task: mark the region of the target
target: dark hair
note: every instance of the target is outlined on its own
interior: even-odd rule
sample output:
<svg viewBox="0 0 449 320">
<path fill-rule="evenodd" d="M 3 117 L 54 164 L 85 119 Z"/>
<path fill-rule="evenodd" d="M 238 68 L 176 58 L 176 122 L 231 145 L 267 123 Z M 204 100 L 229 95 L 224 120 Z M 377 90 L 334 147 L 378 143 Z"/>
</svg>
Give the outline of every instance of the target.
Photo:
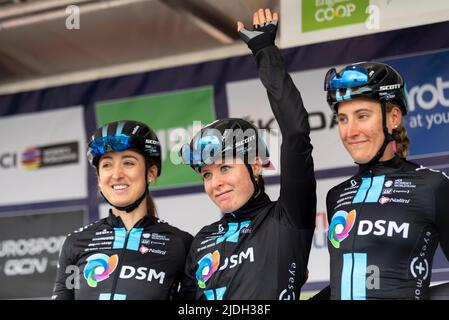
<svg viewBox="0 0 449 320">
<path fill-rule="evenodd" d="M 157 218 L 158 217 L 157 208 L 156 208 L 154 200 L 150 192 L 147 195 L 145 200 L 147 205 L 147 210 L 150 216 Z"/>
<path fill-rule="evenodd" d="M 261 174 L 256 177 L 257 179 L 256 181 L 258 185 L 260 190 L 262 193 L 265 192 L 265 185 L 264 180 L 262 176 L 262 174 Z"/>
<path fill-rule="evenodd" d="M 148 193 L 145 200 L 147 205 L 147 212 L 153 217 L 158 217 L 157 210 L 155 203 L 150 191 L 148 189 Z M 159 168 L 157 165 L 157 163 L 147 158 L 145 158 L 146 160 L 146 167 L 145 174 L 148 174 L 149 171 L 152 166 L 155 165 Z M 149 182 L 148 185 L 145 187 L 148 188 L 149 186 Z"/>
<path fill-rule="evenodd" d="M 403 124 L 403 123 L 402 119 L 401 122 L 398 126 L 397 128 L 393 129 L 393 131 L 395 138 L 397 148 L 396 153 L 399 157 L 406 158 L 408 154 L 409 150 L 410 139 L 407 135 L 407 131 Z M 386 109 L 387 113 L 391 112 L 394 107 L 401 109 L 400 107 L 392 103 L 387 102 L 386 107 Z"/>
</svg>

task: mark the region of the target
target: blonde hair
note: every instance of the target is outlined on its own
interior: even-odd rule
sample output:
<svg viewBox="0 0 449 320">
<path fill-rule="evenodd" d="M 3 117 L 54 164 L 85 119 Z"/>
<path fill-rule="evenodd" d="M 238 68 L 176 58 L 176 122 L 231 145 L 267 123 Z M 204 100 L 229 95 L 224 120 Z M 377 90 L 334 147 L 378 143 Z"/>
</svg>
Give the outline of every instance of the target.
<svg viewBox="0 0 449 320">
<path fill-rule="evenodd" d="M 393 129 L 393 131 L 395 138 L 397 149 L 395 153 L 399 156 L 403 158 L 406 158 L 409 152 L 409 148 L 410 140 L 408 136 L 407 135 L 407 131 L 403 123 L 403 118 L 397 128 Z M 390 113 L 394 107 L 401 109 L 400 107 L 396 105 L 389 102 L 387 102 L 386 107 L 387 114 L 388 113 Z"/>
</svg>

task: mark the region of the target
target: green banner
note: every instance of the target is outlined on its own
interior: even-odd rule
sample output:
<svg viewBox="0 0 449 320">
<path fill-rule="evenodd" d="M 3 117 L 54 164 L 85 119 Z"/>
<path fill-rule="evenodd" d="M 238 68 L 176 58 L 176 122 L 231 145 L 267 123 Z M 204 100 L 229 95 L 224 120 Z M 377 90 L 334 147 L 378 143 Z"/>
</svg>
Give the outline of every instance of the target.
<svg viewBox="0 0 449 320">
<path fill-rule="evenodd" d="M 369 0 L 302 0 L 302 31 L 305 32 L 313 31 L 365 22 L 369 15 L 366 8 L 370 5 Z"/>
<path fill-rule="evenodd" d="M 204 87 L 191 90 L 172 92 L 161 94 L 135 97 L 99 103 L 96 106 L 97 125 L 101 126 L 112 121 L 125 120 L 134 120 L 143 122 L 150 126 L 157 134 L 162 146 L 162 173 L 152 188 L 157 189 L 199 184 L 201 183 L 200 176 L 187 165 L 181 164 L 178 153 L 181 145 L 190 141 L 193 130 L 199 130 L 201 125 L 205 125 L 215 120 L 215 113 L 212 87 Z"/>
</svg>

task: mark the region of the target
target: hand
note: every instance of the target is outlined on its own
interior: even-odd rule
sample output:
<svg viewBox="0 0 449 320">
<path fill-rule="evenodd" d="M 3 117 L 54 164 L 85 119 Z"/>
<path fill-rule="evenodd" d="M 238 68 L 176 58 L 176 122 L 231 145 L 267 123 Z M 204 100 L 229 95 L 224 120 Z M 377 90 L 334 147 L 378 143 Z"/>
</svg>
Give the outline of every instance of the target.
<svg viewBox="0 0 449 320">
<path fill-rule="evenodd" d="M 253 16 L 253 31 L 250 31 L 245 28 L 244 24 L 240 21 L 237 22 L 237 29 L 240 36 L 252 51 L 254 55 L 260 50 L 266 47 L 275 45 L 275 41 L 278 24 L 278 14 L 275 12 L 272 14 L 270 9 L 259 9 Z"/>
</svg>

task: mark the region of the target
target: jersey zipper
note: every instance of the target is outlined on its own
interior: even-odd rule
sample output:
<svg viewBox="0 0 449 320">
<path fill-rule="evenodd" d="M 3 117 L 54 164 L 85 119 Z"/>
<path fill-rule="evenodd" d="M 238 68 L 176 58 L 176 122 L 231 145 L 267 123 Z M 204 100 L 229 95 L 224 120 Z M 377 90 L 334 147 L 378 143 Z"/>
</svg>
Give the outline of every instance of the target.
<svg viewBox="0 0 449 320">
<path fill-rule="evenodd" d="M 117 267 L 117 271 L 118 271 L 115 275 L 112 286 L 110 300 L 114 300 L 117 284 L 120 273 L 121 267 L 123 263 L 123 258 L 126 252 L 126 250 L 128 239 L 129 234 L 132 229 L 126 231 L 125 240 L 124 245 L 119 254 L 119 263 Z"/>
<path fill-rule="evenodd" d="M 226 253 L 226 246 L 227 238 L 226 240 L 225 238 L 220 247 L 220 260 L 222 259 L 222 254 L 221 254 L 222 252 L 224 257 Z M 219 275 L 218 276 L 218 271 L 220 271 L 220 268 L 223 261 L 220 261 L 220 263 L 219 268 L 217 271 L 213 280 L 213 285 L 212 287 L 214 291 L 216 289 Z M 240 229 L 241 221 L 239 221 L 237 227 L 238 232 L 240 232 Z M 228 229 L 229 231 L 229 222 L 227 222 Z M 227 295 L 227 292 L 225 292 L 223 298 L 224 300 L 224 296 Z M 227 265 L 227 268 L 222 271 L 224 272 L 228 267 Z M 216 293 L 217 292 L 214 292 L 214 296 Z M 239 239 L 240 241 L 240 236 Z M 229 265 L 229 260 L 228 263 Z"/>
</svg>

